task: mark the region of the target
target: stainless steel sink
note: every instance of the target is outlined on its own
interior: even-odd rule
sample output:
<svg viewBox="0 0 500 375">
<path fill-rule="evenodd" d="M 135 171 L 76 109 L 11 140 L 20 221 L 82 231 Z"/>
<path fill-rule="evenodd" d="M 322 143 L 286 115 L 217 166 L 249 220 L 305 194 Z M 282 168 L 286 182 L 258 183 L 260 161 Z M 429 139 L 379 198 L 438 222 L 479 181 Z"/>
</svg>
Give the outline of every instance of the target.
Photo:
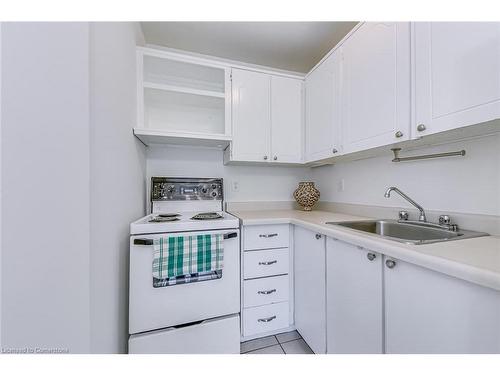
<svg viewBox="0 0 500 375">
<path fill-rule="evenodd" d="M 462 239 L 485 236 L 490 234 L 480 232 L 461 230 L 455 231 L 442 228 L 439 224 L 435 224 L 424 222 L 414 222 L 408 223 L 403 221 L 387 220 L 368 220 L 366 221 L 330 222 L 325 223 L 332 225 L 344 227 L 363 232 L 372 234 L 396 241 L 411 244 L 424 244 Z"/>
</svg>

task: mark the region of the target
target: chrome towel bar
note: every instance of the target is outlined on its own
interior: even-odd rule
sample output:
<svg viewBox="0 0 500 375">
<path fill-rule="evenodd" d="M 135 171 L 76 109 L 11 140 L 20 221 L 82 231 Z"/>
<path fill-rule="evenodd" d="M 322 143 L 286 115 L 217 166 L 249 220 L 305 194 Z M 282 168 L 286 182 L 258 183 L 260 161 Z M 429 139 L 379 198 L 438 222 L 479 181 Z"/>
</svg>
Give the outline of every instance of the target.
<svg viewBox="0 0 500 375">
<path fill-rule="evenodd" d="M 404 157 L 399 157 L 399 153 L 401 150 L 401 148 L 392 148 L 391 150 L 394 154 L 394 159 L 393 157 L 392 162 L 396 162 L 409 161 L 427 159 L 456 156 L 465 156 L 466 152 L 467 151 L 463 150 L 453 152 L 439 153 L 423 155 Z"/>
</svg>

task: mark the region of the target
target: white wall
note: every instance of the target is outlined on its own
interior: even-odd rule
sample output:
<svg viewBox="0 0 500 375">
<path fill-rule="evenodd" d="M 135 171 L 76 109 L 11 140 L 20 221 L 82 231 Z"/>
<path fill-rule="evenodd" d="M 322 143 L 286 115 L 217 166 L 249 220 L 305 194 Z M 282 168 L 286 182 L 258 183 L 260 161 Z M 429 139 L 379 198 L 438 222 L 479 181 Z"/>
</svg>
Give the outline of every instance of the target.
<svg viewBox="0 0 500 375">
<path fill-rule="evenodd" d="M 90 143 L 90 307 L 91 331 L 91 352 L 96 353 L 126 352 L 128 336 L 128 280 L 129 224 L 145 213 L 145 147 L 139 140 L 132 136 L 132 129 L 136 121 L 136 82 L 135 77 L 136 51 L 135 47 L 137 30 L 135 23 L 92 23 L 90 30 L 91 112 Z"/>
<path fill-rule="evenodd" d="M 2 230 L 2 193 L 2 174 L 1 170 L 2 162 L 2 22 L 0 22 L 0 351 L 2 347 L 2 284 Z"/>
<path fill-rule="evenodd" d="M 89 96 L 88 23 L 3 23 L 2 28 L 2 65 L 1 161 L 2 205 L 1 209 L 2 241 L 1 265 L 2 289 L 2 348 L 51 348 L 68 349 L 71 353 L 88 352 L 89 346 Z"/>
<path fill-rule="evenodd" d="M 52 348 L 67 349 L 72 353 L 109 353 L 126 351 L 128 334 L 128 253 L 129 223 L 145 213 L 145 148 L 131 133 L 136 120 L 135 75 L 135 44 L 138 29 L 134 23 L 8 23 L 2 25 L 1 42 L 0 150 L 2 207 L 0 213 L 1 253 L 0 272 L 1 348 Z"/>
<path fill-rule="evenodd" d="M 324 201 L 395 207 L 412 207 L 396 194 L 392 194 L 390 199 L 383 198 L 386 187 L 397 186 L 426 209 L 439 211 L 493 215 L 500 215 L 500 133 L 480 138 L 406 152 L 402 152 L 401 156 L 450 151 L 465 149 L 467 156 L 407 162 L 391 163 L 392 154 L 381 157 L 341 163 L 335 165 L 316 168 L 312 170 L 312 179 L 316 181 L 321 192 L 321 200 Z M 342 178 L 346 184 L 343 192 L 338 192 L 338 185 Z"/>
<path fill-rule="evenodd" d="M 192 148 L 170 146 L 166 147 L 158 147 L 154 146 L 148 148 L 147 161 L 147 174 L 148 180 L 153 176 L 200 177 L 224 177 L 225 200 L 229 202 L 250 201 L 293 201 L 293 191 L 297 188 L 298 182 L 307 178 L 309 174 L 309 169 L 302 167 L 250 166 L 223 166 L 223 160 L 222 151 L 202 148 Z M 239 191 L 235 192 L 231 188 L 232 181 L 239 181 Z"/>
</svg>

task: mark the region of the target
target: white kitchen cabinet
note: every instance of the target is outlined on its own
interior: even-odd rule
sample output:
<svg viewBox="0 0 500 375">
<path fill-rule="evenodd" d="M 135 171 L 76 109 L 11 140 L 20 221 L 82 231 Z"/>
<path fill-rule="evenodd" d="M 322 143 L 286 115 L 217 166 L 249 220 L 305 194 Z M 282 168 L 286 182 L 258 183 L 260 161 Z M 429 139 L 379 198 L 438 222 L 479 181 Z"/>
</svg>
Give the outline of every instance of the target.
<svg viewBox="0 0 500 375">
<path fill-rule="evenodd" d="M 342 45 L 342 93 L 341 116 L 343 152 L 348 153 L 373 148 L 409 139 L 410 121 L 410 23 L 404 22 L 390 23 L 380 22 L 372 23 L 368 22 L 361 25 Z"/>
<path fill-rule="evenodd" d="M 500 118 L 500 22 L 425 22 L 414 24 L 415 42 L 415 61 L 416 123 L 412 130 L 414 136 L 426 135 Z"/>
<path fill-rule="evenodd" d="M 382 255 L 332 238 L 327 238 L 326 256 L 327 262 L 327 284 L 326 288 L 327 310 L 327 347 L 328 353 L 361 353 L 378 354 L 383 353 L 383 343 L 382 334 L 383 328 Z"/>
<path fill-rule="evenodd" d="M 270 76 L 266 74 L 244 70 L 236 69 L 232 69 L 232 119 L 233 123 L 232 130 L 233 135 L 231 160 L 242 161 L 269 161 L 270 153 Z"/>
<path fill-rule="evenodd" d="M 302 163 L 302 80 L 237 69 L 232 69 L 232 122 L 233 140 L 230 151 L 229 161 Z"/>
<path fill-rule="evenodd" d="M 228 145 L 231 138 L 230 67 L 200 59 L 150 48 L 137 47 L 137 124 L 133 132 L 144 144 L 182 144 L 201 145 L 211 147 L 222 147 Z"/>
<path fill-rule="evenodd" d="M 385 258 L 384 275 L 385 301 L 385 340 L 387 353 L 500 353 L 500 292 L 398 260 Z"/>
<path fill-rule="evenodd" d="M 241 255 L 242 267 L 241 294 L 242 339 L 247 340 L 278 333 L 286 332 L 293 323 L 293 297 L 290 292 L 293 288 L 292 267 L 290 228 L 289 224 L 278 224 L 274 225 L 251 225 L 243 227 L 242 257 Z"/>
<path fill-rule="evenodd" d="M 271 156 L 273 162 L 294 163 L 302 163 L 303 146 L 302 144 L 303 136 L 303 104 L 302 95 L 303 81 L 284 77 L 272 76 L 271 79 Z"/>
<path fill-rule="evenodd" d="M 336 50 L 312 72 L 306 78 L 306 158 L 306 162 L 312 162 L 338 155 L 342 151 L 340 139 L 340 72 L 339 50 Z"/>
<path fill-rule="evenodd" d="M 294 252 L 295 304 L 295 324 L 296 328 L 313 351 L 318 354 L 326 352 L 326 319 L 325 315 L 326 311 L 325 290 L 325 237 L 312 231 L 296 226 L 294 227 Z"/>
</svg>

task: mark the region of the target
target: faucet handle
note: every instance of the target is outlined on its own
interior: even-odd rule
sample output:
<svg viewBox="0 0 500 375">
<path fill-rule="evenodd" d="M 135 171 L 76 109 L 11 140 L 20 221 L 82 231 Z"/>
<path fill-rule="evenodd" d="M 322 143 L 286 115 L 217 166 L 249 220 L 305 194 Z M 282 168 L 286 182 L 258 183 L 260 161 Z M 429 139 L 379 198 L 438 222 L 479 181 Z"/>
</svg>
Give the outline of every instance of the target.
<svg viewBox="0 0 500 375">
<path fill-rule="evenodd" d="M 439 218 L 439 224 L 443 226 L 447 226 L 449 230 L 456 232 L 460 229 L 459 228 L 457 224 L 452 224 L 451 221 L 451 217 L 448 215 L 440 215 Z"/>
<path fill-rule="evenodd" d="M 440 215 L 439 218 L 439 224 L 442 225 L 450 225 L 451 223 L 451 217 L 448 215 Z"/>
<path fill-rule="evenodd" d="M 403 211 L 399 211 L 398 216 L 399 216 L 399 220 L 403 220 L 404 221 L 408 220 L 409 216 L 409 213 L 407 211 L 401 210 Z"/>
</svg>

